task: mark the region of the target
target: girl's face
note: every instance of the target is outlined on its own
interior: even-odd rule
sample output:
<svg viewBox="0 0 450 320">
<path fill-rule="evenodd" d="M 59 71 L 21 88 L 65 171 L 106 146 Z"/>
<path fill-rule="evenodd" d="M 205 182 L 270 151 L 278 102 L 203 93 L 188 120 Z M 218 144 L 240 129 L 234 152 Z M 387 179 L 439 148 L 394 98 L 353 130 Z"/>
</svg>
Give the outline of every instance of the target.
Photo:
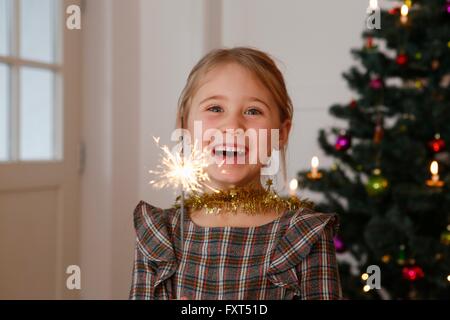
<svg viewBox="0 0 450 320">
<path fill-rule="evenodd" d="M 201 81 L 198 89 L 192 99 L 187 118 L 187 128 L 194 138 L 194 121 L 202 121 L 202 142 L 203 148 L 208 148 L 217 163 L 210 165 L 206 170 L 211 180 L 209 184 L 213 187 L 222 190 L 255 182 L 259 185 L 262 164 L 259 149 L 264 146 L 269 156 L 271 149 L 271 129 L 279 129 L 279 148 L 281 149 L 287 141 L 290 128 L 290 120 L 280 123 L 279 110 L 270 92 L 250 71 L 236 63 L 226 63 L 218 66 L 209 71 Z M 243 139 L 245 131 L 252 131 L 257 133 L 258 139 L 250 139 L 250 134 Z M 267 138 L 258 143 L 261 133 L 260 129 L 266 129 Z M 214 131 L 221 134 L 221 139 L 214 138 L 210 133 Z M 250 155 L 253 151 L 257 156 L 255 161 L 250 161 Z M 229 130 L 235 130 L 233 135 Z"/>
</svg>

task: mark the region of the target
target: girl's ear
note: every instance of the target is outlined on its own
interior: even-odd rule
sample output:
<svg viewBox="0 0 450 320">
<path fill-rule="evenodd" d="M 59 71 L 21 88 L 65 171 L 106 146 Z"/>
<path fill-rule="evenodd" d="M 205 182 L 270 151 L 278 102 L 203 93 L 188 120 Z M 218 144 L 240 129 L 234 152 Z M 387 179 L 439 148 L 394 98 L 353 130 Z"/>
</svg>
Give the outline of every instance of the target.
<svg viewBox="0 0 450 320">
<path fill-rule="evenodd" d="M 279 144 L 281 150 L 287 143 L 292 123 L 291 120 L 287 119 L 280 125 L 279 140 Z"/>
</svg>

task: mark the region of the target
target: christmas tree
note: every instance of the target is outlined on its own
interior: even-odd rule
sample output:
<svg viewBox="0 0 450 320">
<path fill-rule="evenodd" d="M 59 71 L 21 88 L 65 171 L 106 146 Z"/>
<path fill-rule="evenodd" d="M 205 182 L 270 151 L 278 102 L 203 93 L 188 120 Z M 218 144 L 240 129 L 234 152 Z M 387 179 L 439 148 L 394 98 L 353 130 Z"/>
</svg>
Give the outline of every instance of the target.
<svg viewBox="0 0 450 320">
<path fill-rule="evenodd" d="M 344 297 L 351 299 L 449 299 L 450 294 L 450 158 L 447 145 L 450 140 L 450 2 L 445 0 L 415 0 L 402 3 L 390 2 L 391 9 L 379 10 L 380 28 L 366 28 L 362 33 L 362 46 L 351 51 L 358 63 L 342 74 L 354 94 L 344 103 L 332 105 L 329 110 L 331 115 L 342 120 L 342 128 L 325 128 L 320 130 L 318 140 L 323 152 L 335 160 L 331 168 L 317 170 L 317 158 L 311 170 L 298 172 L 299 187 L 322 193 L 323 199 L 315 205 L 318 211 L 339 213 L 341 229 L 335 239 Z M 366 272 L 371 264 L 379 267 L 381 290 L 367 281 L 373 273 Z"/>
</svg>

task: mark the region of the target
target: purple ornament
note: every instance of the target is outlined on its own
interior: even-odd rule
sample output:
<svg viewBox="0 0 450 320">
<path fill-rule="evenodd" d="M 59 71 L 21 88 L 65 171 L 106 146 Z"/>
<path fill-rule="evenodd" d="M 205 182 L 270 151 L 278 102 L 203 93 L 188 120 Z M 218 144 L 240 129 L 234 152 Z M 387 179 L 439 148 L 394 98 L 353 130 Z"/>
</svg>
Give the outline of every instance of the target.
<svg viewBox="0 0 450 320">
<path fill-rule="evenodd" d="M 379 78 L 375 78 L 371 80 L 369 84 L 370 88 L 377 90 L 382 88 L 383 86 L 382 80 Z"/>
<path fill-rule="evenodd" d="M 334 245 L 337 253 L 341 253 L 341 252 L 345 251 L 345 246 L 343 241 L 340 237 L 336 235 L 333 239 Z"/>
<path fill-rule="evenodd" d="M 335 146 L 335 149 L 338 151 L 344 151 L 350 148 L 351 144 L 351 136 L 347 134 L 340 134 L 337 138 Z"/>
<path fill-rule="evenodd" d="M 447 3 L 446 6 L 446 10 L 447 14 L 450 14 L 450 3 Z"/>
</svg>

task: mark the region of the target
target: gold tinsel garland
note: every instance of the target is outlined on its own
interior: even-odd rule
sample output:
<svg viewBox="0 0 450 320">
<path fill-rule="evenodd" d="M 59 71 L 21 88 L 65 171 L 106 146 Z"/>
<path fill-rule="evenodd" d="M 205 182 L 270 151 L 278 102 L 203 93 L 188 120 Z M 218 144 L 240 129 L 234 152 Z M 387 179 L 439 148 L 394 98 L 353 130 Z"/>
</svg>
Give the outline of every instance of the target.
<svg viewBox="0 0 450 320">
<path fill-rule="evenodd" d="M 211 193 L 203 193 L 193 192 L 184 200 L 184 204 L 187 208 L 195 210 L 205 209 L 207 214 L 219 214 L 223 211 L 236 214 L 238 209 L 248 215 L 263 214 L 269 212 L 281 212 L 287 210 L 296 210 L 303 207 L 313 209 L 315 204 L 311 201 L 306 199 L 301 200 L 297 196 L 283 197 L 279 196 L 276 192 L 271 190 L 272 181 L 270 178 L 266 183 L 267 189 L 256 189 L 250 186 L 246 187 L 240 187 L 227 190 L 221 190 Z M 180 203 L 181 197 L 177 197 L 174 208 L 180 208 Z"/>
</svg>

